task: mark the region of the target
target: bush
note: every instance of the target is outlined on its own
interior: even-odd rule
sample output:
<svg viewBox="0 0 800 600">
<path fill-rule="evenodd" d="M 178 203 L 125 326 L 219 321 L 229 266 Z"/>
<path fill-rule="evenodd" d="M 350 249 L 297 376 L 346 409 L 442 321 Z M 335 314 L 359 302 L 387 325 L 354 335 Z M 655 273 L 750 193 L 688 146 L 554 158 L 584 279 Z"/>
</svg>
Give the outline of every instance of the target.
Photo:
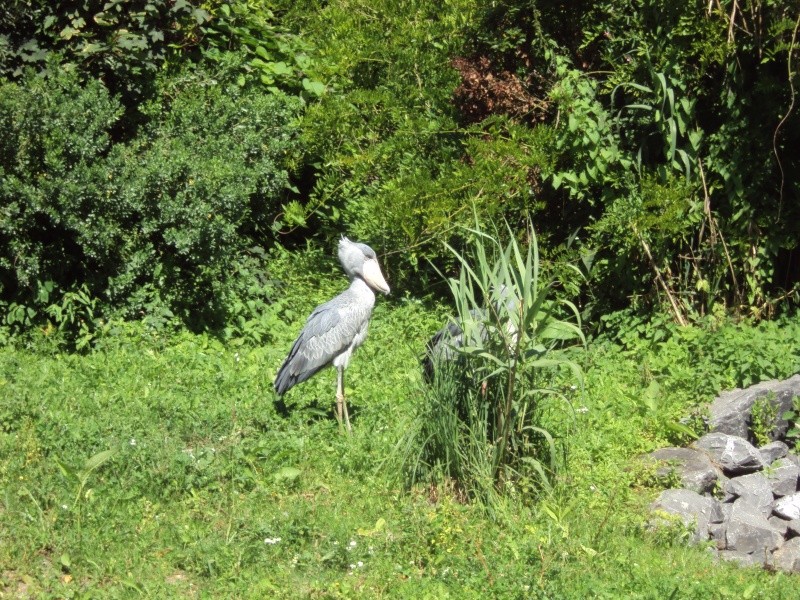
<svg viewBox="0 0 800 600">
<path fill-rule="evenodd" d="M 174 84 L 175 99 L 167 106 L 156 102 L 145 109 L 153 119 L 146 133 L 113 154 L 111 161 L 115 174 L 107 189 L 109 196 L 118 198 L 120 220 L 135 215 L 140 236 L 127 236 L 119 249 L 123 263 L 131 266 L 111 277 L 108 291 L 111 300 L 133 297 L 143 280 L 154 285 L 164 301 L 187 319 L 205 318 L 217 323 L 224 316 L 226 295 L 239 255 L 253 245 L 267 245 L 272 239 L 272 225 L 289 185 L 289 168 L 295 143 L 292 120 L 300 109 L 299 100 L 285 96 L 241 92 L 234 86 L 223 88 L 206 74 L 193 75 Z"/>
<path fill-rule="evenodd" d="M 58 68 L 53 68 L 43 77 L 30 73 L 22 84 L 0 84 L 0 204 L 2 211 L 0 222 L 0 278 L 3 300 L 38 306 L 46 305 L 53 287 L 44 284 L 52 280 L 62 289 L 67 289 L 95 271 L 103 257 L 89 247 L 114 246 L 114 240 L 104 239 L 108 231 L 100 226 L 104 218 L 103 165 L 111 147 L 109 132 L 121 114 L 121 107 L 98 81 L 91 80 L 81 87 L 76 76 Z"/>
<path fill-rule="evenodd" d="M 142 107 L 150 121 L 132 142 L 110 146 L 108 133 L 121 109 L 98 81 L 81 88 L 76 76 L 55 68 L 45 77 L 30 75 L 22 85 L 5 84 L 0 99 L 0 116 L 4 142 L 0 196 L 5 212 L 0 229 L 7 251 L 0 259 L 3 299 L 39 309 L 48 304 L 51 295 L 38 293 L 51 280 L 57 295 L 87 283 L 89 294 L 101 298 L 106 308 L 129 316 L 167 309 L 194 325 L 219 324 L 224 317 L 226 297 L 236 264 L 250 247 L 272 243 L 271 227 L 287 188 L 294 147 L 293 121 L 301 107 L 299 99 L 278 95 L 243 93 L 236 87 L 222 87 L 211 73 L 191 71 L 164 86 L 163 100 Z"/>
</svg>

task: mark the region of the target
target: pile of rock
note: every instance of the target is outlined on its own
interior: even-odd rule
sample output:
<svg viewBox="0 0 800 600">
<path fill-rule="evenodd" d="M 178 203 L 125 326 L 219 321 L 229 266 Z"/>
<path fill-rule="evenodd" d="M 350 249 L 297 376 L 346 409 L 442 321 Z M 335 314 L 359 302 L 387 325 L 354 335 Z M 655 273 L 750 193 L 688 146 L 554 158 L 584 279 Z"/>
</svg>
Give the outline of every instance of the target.
<svg viewBox="0 0 800 600">
<path fill-rule="evenodd" d="M 693 530 L 693 539 L 697 542 L 711 541 L 720 557 L 751 565 L 763 565 L 790 572 L 800 572 L 800 456 L 792 453 L 784 440 L 789 424 L 781 416 L 792 407 L 793 398 L 800 395 L 800 374 L 788 380 L 765 382 L 744 390 L 736 390 L 720 395 L 710 407 L 712 432 L 693 443 L 690 448 L 665 448 L 649 454 L 647 460 L 654 461 L 659 477 L 673 477 L 680 482 L 680 488 L 664 490 L 652 507 L 654 516 L 652 523 L 656 526 L 678 519 Z M 749 442 L 752 407 L 760 397 L 775 405 L 777 415 L 772 433 L 773 441 L 757 449 Z"/>
</svg>

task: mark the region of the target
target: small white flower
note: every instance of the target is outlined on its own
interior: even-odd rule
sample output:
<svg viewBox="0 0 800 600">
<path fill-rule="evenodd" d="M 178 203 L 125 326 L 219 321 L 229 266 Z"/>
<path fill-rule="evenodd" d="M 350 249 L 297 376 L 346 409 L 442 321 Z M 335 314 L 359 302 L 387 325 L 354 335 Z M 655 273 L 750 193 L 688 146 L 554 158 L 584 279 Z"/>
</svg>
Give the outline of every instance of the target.
<svg viewBox="0 0 800 600">
<path fill-rule="evenodd" d="M 363 561 L 358 561 L 357 564 L 358 567 L 360 568 L 364 566 L 364 565 Z"/>
<path fill-rule="evenodd" d="M 580 407 L 576 409 L 576 412 L 579 413 L 583 414 L 588 412 L 590 410 L 586 407 Z"/>
<path fill-rule="evenodd" d="M 349 544 L 349 547 L 352 548 L 356 547 L 357 544 L 355 540 L 351 540 Z"/>
<path fill-rule="evenodd" d="M 277 537 L 273 538 L 265 538 L 264 543 L 269 545 L 273 545 L 276 544 L 281 541 L 281 537 Z"/>
<path fill-rule="evenodd" d="M 354 564 L 350 564 L 349 567 L 351 571 L 355 569 L 356 567 L 356 565 Z"/>
<path fill-rule="evenodd" d="M 64 504 L 60 507 L 64 510 L 68 510 L 68 505 Z"/>
<path fill-rule="evenodd" d="M 240 359 L 239 354 L 237 351 L 235 354 L 235 361 L 238 362 L 239 362 Z"/>
<path fill-rule="evenodd" d="M 136 446 L 137 444 L 135 438 L 131 438 L 129 442 L 129 445 L 132 446 Z"/>
</svg>

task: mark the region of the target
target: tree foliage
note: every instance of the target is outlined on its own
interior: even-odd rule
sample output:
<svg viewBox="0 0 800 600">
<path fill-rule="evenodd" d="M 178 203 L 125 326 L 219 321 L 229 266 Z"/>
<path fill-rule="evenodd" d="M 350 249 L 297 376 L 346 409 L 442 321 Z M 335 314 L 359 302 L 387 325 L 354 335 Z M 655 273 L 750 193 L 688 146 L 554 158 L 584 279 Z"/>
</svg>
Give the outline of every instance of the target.
<svg viewBox="0 0 800 600">
<path fill-rule="evenodd" d="M 703 8 L 695 3 L 647 1 L 632 7 L 630 3 L 605 0 L 579 3 L 542 2 L 504 2 L 483 10 L 473 32 L 473 51 L 528 82 L 535 73 L 546 80 L 547 96 L 555 108 L 558 163 L 550 181 L 557 191 L 545 194 L 545 203 L 568 203 L 586 216 L 572 221 L 586 228 L 585 245 L 598 253 L 595 291 L 605 296 L 605 306 L 625 306 L 628 296 L 659 296 L 678 321 L 706 312 L 718 301 L 734 309 L 762 315 L 771 312 L 775 304 L 798 287 L 798 157 L 792 150 L 800 141 L 800 128 L 795 106 L 800 14 L 791 2 L 710 3 Z"/>
<path fill-rule="evenodd" d="M 185 0 L 72 0 L 56 3 L 39 0 L 12 0 L 0 20 L 6 33 L 0 37 L 0 74 L 16 79 L 22 78 L 26 68 L 42 69 L 56 56 L 65 68 L 73 69 L 104 81 L 113 94 L 119 94 L 126 105 L 132 104 L 151 94 L 156 74 L 167 60 L 184 60 L 196 50 L 202 35 L 201 26 L 210 18 L 207 11 Z"/>
<path fill-rule="evenodd" d="M 440 280 L 432 264 L 450 275 L 459 269 L 445 243 L 461 249 L 471 241 L 463 225 L 506 222 L 521 242 L 529 215 L 540 237 L 543 270 L 559 271 L 562 257 L 582 265 L 589 284 L 581 286 L 566 271 L 556 277 L 590 320 L 617 308 L 666 309 L 677 322 L 686 322 L 720 308 L 764 317 L 798 296 L 800 220 L 798 81 L 800 13 L 789 0 L 697 3 L 613 0 L 506 0 L 489 4 L 458 0 L 441 3 L 349 0 L 288 2 L 141 0 L 54 3 L 14 0 L 0 17 L 0 128 L 2 132 L 2 298 L 15 322 L 28 321 L 63 294 L 84 289 L 99 301 L 96 313 L 112 310 L 131 315 L 166 309 L 197 323 L 223 323 L 227 295 L 252 294 L 252 286 L 230 282 L 235 273 L 264 272 L 263 256 L 275 242 L 301 249 L 309 239 L 328 248 L 341 233 L 369 241 L 385 258 L 388 273 L 399 288 L 426 293 Z"/>
</svg>

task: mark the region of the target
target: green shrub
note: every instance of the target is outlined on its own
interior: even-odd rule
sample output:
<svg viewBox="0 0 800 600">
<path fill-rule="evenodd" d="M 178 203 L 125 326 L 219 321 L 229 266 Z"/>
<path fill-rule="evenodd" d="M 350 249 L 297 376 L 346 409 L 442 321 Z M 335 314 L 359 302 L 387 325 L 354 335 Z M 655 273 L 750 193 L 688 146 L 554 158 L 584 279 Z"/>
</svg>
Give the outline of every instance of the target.
<svg viewBox="0 0 800 600">
<path fill-rule="evenodd" d="M 2 299 L 26 306 L 29 318 L 34 318 L 38 310 L 49 304 L 55 285 L 63 291 L 91 276 L 103 258 L 92 246 L 98 250 L 114 244 L 103 225 L 106 200 L 101 191 L 104 177 L 103 164 L 111 147 L 109 132 L 122 112 L 120 104 L 111 98 L 100 82 L 92 80 L 82 87 L 76 76 L 58 68 L 53 68 L 44 76 L 28 75 L 23 84 L 0 84 L 0 238 L 0 278 Z M 14 320 L 26 325 L 25 320 L 18 318 Z"/>
<path fill-rule="evenodd" d="M 156 102 L 145 109 L 153 116 L 147 137 L 141 136 L 110 156 L 115 174 L 107 186 L 109 196 L 117 198 L 120 221 L 129 215 L 135 216 L 140 236 L 126 238 L 118 248 L 126 269 L 110 278 L 109 298 L 132 298 L 143 281 L 152 282 L 166 304 L 187 318 L 204 317 L 214 321 L 224 316 L 224 303 L 234 266 L 243 252 L 254 243 L 264 245 L 272 239 L 272 224 L 289 183 L 287 170 L 294 144 L 292 120 L 301 106 L 291 97 L 240 92 L 237 88 L 217 86 L 210 75 L 199 74 L 173 85 L 181 87 L 168 107 Z"/>
<path fill-rule="evenodd" d="M 110 145 L 108 132 L 115 124 L 120 108 L 97 81 L 81 88 L 76 77 L 56 68 L 50 77 L 29 76 L 24 85 L 5 84 L 0 102 L 0 127 L 5 134 L 0 195 L 5 214 L 0 229 L 7 250 L 0 259 L 4 299 L 39 310 L 56 296 L 86 284 L 91 295 L 102 299 L 104 311 L 118 310 L 129 317 L 169 310 L 184 320 L 198 325 L 224 322 L 228 292 L 237 266 L 250 247 L 271 244 L 273 223 L 286 192 L 295 141 L 293 120 L 300 109 L 300 101 L 287 96 L 240 92 L 238 88 L 219 85 L 211 72 L 191 71 L 165 85 L 163 99 L 141 107 L 150 120 L 130 143 Z M 48 295 L 37 291 L 49 281 L 56 283 Z"/>
<path fill-rule="evenodd" d="M 751 409 L 751 421 L 750 430 L 757 446 L 764 446 L 772 441 L 778 416 L 779 406 L 775 400 L 774 393 L 770 393 L 765 397 L 756 399 Z"/>
</svg>

